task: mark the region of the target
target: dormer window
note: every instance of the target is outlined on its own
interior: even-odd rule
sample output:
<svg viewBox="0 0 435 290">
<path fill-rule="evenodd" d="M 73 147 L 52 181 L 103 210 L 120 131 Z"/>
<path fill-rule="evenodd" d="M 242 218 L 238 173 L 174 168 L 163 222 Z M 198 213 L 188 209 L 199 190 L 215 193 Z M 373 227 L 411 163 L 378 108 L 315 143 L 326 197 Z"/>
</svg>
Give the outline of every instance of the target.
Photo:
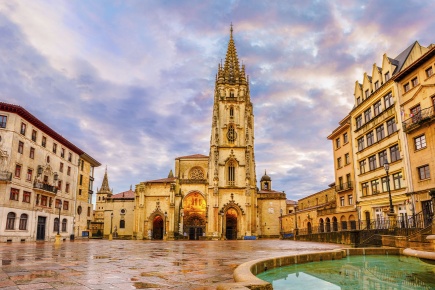
<svg viewBox="0 0 435 290">
<path fill-rule="evenodd" d="M 359 96 L 357 99 L 357 105 L 361 104 L 361 99 Z"/>
<path fill-rule="evenodd" d="M 388 72 L 386 73 L 385 74 L 385 82 L 387 82 L 390 78 L 390 73 Z"/>
<path fill-rule="evenodd" d="M 367 99 L 369 96 L 369 92 L 368 88 L 365 92 L 365 98 Z"/>
<path fill-rule="evenodd" d="M 376 81 L 375 84 L 375 89 L 376 91 L 379 87 L 379 81 Z"/>
</svg>

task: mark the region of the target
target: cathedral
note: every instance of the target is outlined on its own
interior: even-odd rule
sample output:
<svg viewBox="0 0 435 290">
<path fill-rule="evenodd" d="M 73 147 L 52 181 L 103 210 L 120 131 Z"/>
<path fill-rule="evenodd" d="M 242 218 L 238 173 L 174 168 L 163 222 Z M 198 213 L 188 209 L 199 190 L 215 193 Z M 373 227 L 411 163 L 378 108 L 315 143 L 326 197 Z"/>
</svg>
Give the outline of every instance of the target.
<svg viewBox="0 0 435 290">
<path fill-rule="evenodd" d="M 215 84 L 209 156 L 198 154 L 179 157 L 175 158 L 175 167 L 166 178 L 141 182 L 132 190 L 113 195 L 108 186 L 107 169 L 104 178 L 102 188 L 97 192 L 96 222 L 104 225 L 102 232 L 104 236 L 115 234 L 120 237 L 140 239 L 164 239 L 168 240 L 181 239 L 197 240 L 202 239 L 216 240 L 221 239 L 255 239 L 259 237 L 278 237 L 281 231 L 280 216 L 286 209 L 286 193 L 272 190 L 270 177 L 265 173 L 260 182 L 260 188 L 257 187 L 254 147 L 254 122 L 253 105 L 250 98 L 249 79 L 245 72 L 245 66 L 239 64 L 238 57 L 231 27 L 225 62 L 218 65 Z"/>
</svg>

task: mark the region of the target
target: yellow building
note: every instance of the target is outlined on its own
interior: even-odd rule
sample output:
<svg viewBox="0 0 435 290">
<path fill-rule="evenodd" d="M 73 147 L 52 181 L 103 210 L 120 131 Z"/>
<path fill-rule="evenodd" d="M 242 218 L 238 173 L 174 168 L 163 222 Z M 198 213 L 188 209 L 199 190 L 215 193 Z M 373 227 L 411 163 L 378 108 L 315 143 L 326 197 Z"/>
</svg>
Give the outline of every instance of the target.
<svg viewBox="0 0 435 290">
<path fill-rule="evenodd" d="M 75 210 L 76 211 L 74 227 L 74 233 L 76 237 L 88 237 L 90 230 L 90 224 L 93 218 L 93 207 L 92 200 L 93 194 L 94 168 L 100 166 L 101 164 L 90 156 L 85 153 L 80 156 L 78 170 L 77 189 L 76 193 Z"/>
<path fill-rule="evenodd" d="M 391 223 L 395 222 L 398 214 L 398 222 L 403 223 L 411 212 L 405 205 L 408 198 L 406 194 L 409 190 L 410 183 L 403 154 L 406 148 L 401 132 L 402 128 L 399 99 L 399 92 L 393 78 L 421 54 L 425 49 L 414 43 L 396 57 L 391 58 L 384 54 L 381 68 L 374 64 L 370 75 L 364 72 L 363 83 L 356 82 L 354 95 L 355 107 L 350 113 L 352 120 L 352 139 L 354 150 L 354 162 L 358 200 L 362 217 L 366 224 L 374 223 L 378 226 L 389 227 Z M 389 166 L 387 171 L 383 166 L 387 162 Z"/>
<path fill-rule="evenodd" d="M 431 197 L 429 195 L 429 190 L 435 189 L 434 175 L 435 169 L 435 115 L 434 111 L 435 103 L 435 46 L 432 45 L 427 48 L 421 46 L 416 42 L 412 51 L 416 51 L 406 67 L 401 70 L 394 78 L 398 86 L 398 90 L 400 94 L 400 108 L 403 124 L 403 130 L 405 134 L 404 144 L 407 148 L 407 154 L 405 157 L 408 165 L 408 174 L 410 177 L 410 183 L 406 202 L 412 213 L 416 215 L 415 220 L 416 223 L 422 223 L 427 227 L 430 223 L 430 219 L 433 214 Z"/>
<path fill-rule="evenodd" d="M 354 182 L 355 178 L 354 171 L 353 152 L 351 128 L 351 116 L 347 115 L 344 119 L 340 121 L 339 126 L 327 138 L 332 141 L 334 160 L 335 185 L 336 195 L 336 206 L 334 210 L 335 215 L 333 218 L 333 223 L 337 222 L 338 224 L 332 227 L 332 231 L 348 230 L 360 227 L 356 223 L 360 218 L 357 212 Z"/>
</svg>

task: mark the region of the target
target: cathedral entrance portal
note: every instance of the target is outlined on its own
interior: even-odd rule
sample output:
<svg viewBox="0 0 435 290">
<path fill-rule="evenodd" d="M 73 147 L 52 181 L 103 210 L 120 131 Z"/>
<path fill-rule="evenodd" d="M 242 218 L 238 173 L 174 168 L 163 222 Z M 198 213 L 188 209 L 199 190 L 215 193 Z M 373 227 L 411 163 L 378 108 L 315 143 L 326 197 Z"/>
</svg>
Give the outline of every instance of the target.
<svg viewBox="0 0 435 290">
<path fill-rule="evenodd" d="M 226 214 L 226 232 L 225 230 L 226 235 L 226 239 L 230 240 L 234 240 L 237 239 L 237 213 L 235 209 L 229 209 Z"/>
<path fill-rule="evenodd" d="M 163 230 L 164 223 L 163 218 L 159 215 L 157 215 L 153 220 L 153 224 L 152 239 L 157 240 L 162 240 L 163 238 Z"/>
<path fill-rule="evenodd" d="M 206 205 L 204 197 L 198 192 L 194 192 L 187 195 L 184 199 L 183 204 L 184 204 L 183 213 L 184 214 L 183 221 L 184 229 L 183 227 L 184 234 L 188 236 L 190 240 L 199 240 L 201 236 L 205 233 L 206 219 Z"/>
</svg>

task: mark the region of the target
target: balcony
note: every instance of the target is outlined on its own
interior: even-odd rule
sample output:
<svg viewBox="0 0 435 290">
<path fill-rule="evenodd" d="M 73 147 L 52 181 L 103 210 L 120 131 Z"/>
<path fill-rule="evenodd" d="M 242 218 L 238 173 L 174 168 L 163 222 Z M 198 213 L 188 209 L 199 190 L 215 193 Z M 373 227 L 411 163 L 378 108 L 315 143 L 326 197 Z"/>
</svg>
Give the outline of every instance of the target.
<svg viewBox="0 0 435 290">
<path fill-rule="evenodd" d="M 11 172 L 3 171 L 5 172 L 0 172 L 0 181 L 11 181 L 12 177 L 12 173 Z"/>
<path fill-rule="evenodd" d="M 348 181 L 348 182 L 342 184 L 336 185 L 335 189 L 337 193 L 338 192 L 344 191 L 348 190 L 353 189 L 353 183 L 352 181 Z"/>
<path fill-rule="evenodd" d="M 50 185 L 45 183 L 37 182 L 35 182 L 33 187 L 35 188 L 33 189 L 37 189 L 41 190 L 55 194 L 57 193 L 58 188 L 55 186 Z"/>
<path fill-rule="evenodd" d="M 418 128 L 423 124 L 427 122 L 433 121 L 435 117 L 434 112 L 434 107 L 430 107 L 420 111 L 416 114 L 414 115 L 410 118 L 406 120 L 402 123 L 404 132 L 408 133 Z"/>
</svg>

